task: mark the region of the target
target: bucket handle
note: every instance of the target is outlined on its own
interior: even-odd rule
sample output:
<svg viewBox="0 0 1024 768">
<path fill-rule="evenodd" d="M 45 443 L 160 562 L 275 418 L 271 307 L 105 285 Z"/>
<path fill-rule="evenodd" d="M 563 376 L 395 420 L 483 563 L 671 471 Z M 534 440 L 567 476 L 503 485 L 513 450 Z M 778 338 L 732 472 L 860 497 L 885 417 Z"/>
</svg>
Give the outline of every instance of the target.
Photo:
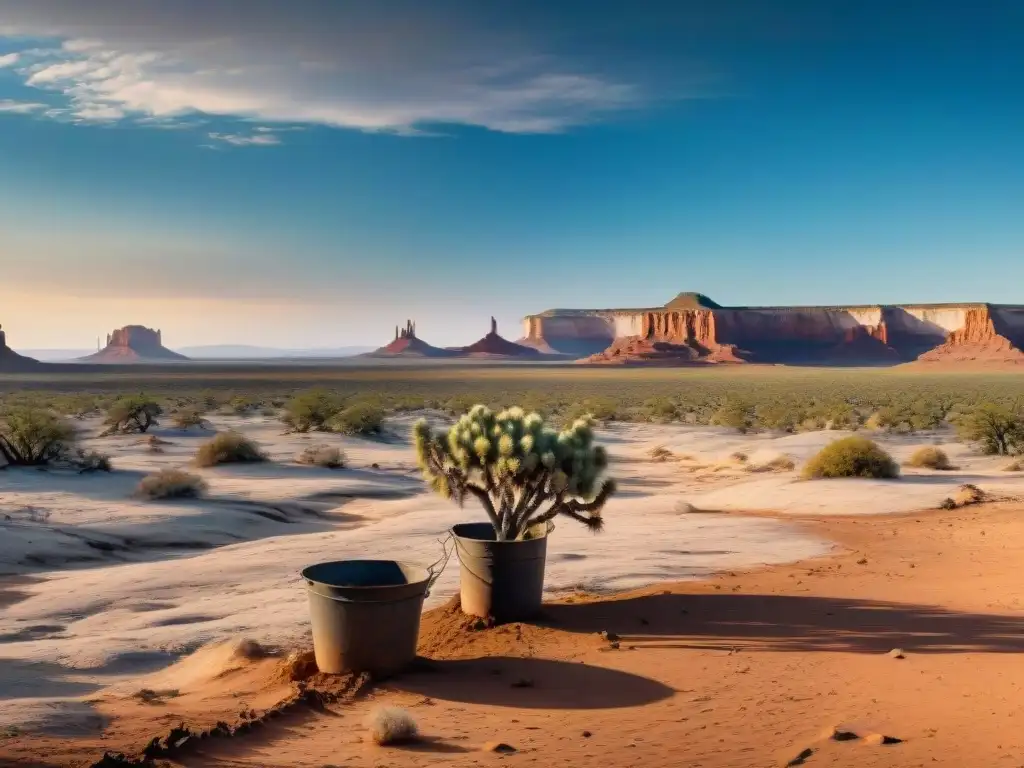
<svg viewBox="0 0 1024 768">
<path fill-rule="evenodd" d="M 430 576 L 427 587 L 426 595 L 429 596 L 431 590 L 444 571 L 455 548 L 454 534 L 450 530 L 446 538 L 438 540 L 442 548 L 442 556 L 432 564 L 427 569 Z M 450 542 L 452 547 L 447 546 Z"/>
<path fill-rule="evenodd" d="M 442 556 L 426 569 L 429 575 L 425 596 L 428 597 L 432 588 L 445 569 L 455 548 L 454 534 L 450 532 L 446 538 L 438 540 L 442 548 Z M 373 603 L 390 603 L 396 601 L 368 601 L 362 600 L 356 601 L 343 597 L 317 593 L 319 596 L 335 602 L 368 604 Z M 308 579 L 303 579 L 309 587 L 314 583 Z M 447 545 L 452 542 L 451 548 Z"/>
</svg>

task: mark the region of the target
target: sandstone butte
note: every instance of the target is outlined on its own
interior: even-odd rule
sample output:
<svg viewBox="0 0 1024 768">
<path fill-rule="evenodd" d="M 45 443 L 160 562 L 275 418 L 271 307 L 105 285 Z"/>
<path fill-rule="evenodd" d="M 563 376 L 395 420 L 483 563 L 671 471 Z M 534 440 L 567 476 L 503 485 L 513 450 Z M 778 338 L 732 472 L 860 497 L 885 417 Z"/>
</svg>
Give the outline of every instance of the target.
<svg viewBox="0 0 1024 768">
<path fill-rule="evenodd" d="M 155 330 L 138 325 L 129 325 L 108 334 L 106 347 L 94 354 L 81 358 L 81 362 L 99 363 L 125 364 L 155 362 L 159 363 L 174 361 L 186 361 L 190 359 L 165 347 L 162 343 L 162 334 L 160 330 Z"/>
<path fill-rule="evenodd" d="M 7 344 L 6 334 L 0 325 L 0 371 L 7 372 L 13 372 L 33 370 L 43 365 L 36 360 L 19 354 L 13 351 Z"/>
<path fill-rule="evenodd" d="M 370 357 L 452 358 L 456 357 L 489 358 L 510 358 L 514 357 L 539 358 L 542 354 L 531 346 L 526 346 L 509 341 L 498 334 L 496 321 L 492 316 L 490 332 L 476 342 L 466 347 L 446 348 L 434 347 L 416 336 L 416 324 L 412 320 L 407 321 L 405 328 L 396 327 L 394 339 L 387 345 L 363 356 Z"/>
<path fill-rule="evenodd" d="M 661 364 L 752 363 L 820 365 L 890 365 L 913 362 L 917 365 L 959 364 L 1024 364 L 1024 306 L 983 303 L 784 307 L 723 307 L 700 293 L 682 293 L 662 307 L 635 309 L 554 309 L 524 318 L 524 334 L 519 343 L 549 354 L 573 355 L 586 364 Z"/>
<path fill-rule="evenodd" d="M 395 338 L 388 345 L 361 356 L 366 357 L 400 357 L 423 358 L 435 358 L 452 357 L 456 354 L 447 349 L 436 347 L 417 337 L 415 323 L 408 319 L 405 328 L 395 327 Z"/>
</svg>

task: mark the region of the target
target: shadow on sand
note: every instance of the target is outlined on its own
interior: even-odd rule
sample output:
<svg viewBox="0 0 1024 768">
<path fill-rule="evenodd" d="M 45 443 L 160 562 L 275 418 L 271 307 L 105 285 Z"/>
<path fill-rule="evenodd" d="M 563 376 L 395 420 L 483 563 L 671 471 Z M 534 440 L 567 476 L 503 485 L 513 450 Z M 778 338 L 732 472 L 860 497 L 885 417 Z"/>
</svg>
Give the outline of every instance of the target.
<svg viewBox="0 0 1024 768">
<path fill-rule="evenodd" d="M 423 661 L 417 670 L 388 681 L 387 688 L 416 693 L 440 700 L 524 709 L 596 709 L 634 707 L 666 699 L 673 695 L 674 690 L 654 680 L 608 668 L 577 663 L 536 658 L 500 657 L 485 657 L 465 660 Z"/>
<path fill-rule="evenodd" d="M 897 647 L 917 653 L 1014 653 L 1024 651 L 1024 617 L 955 612 L 932 606 L 879 601 L 803 596 L 732 594 L 666 594 L 582 604 L 548 604 L 542 623 L 565 631 L 585 633 L 615 632 L 624 648 L 672 648 L 743 649 L 759 651 L 882 653 Z"/>
</svg>

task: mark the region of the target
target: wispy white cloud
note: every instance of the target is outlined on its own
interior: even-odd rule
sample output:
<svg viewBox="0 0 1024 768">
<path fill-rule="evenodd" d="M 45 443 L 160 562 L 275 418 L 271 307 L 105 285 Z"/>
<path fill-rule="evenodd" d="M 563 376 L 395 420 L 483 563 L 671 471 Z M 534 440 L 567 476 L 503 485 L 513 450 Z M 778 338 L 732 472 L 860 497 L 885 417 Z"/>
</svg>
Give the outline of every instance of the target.
<svg viewBox="0 0 1024 768">
<path fill-rule="evenodd" d="M 30 114 L 45 109 L 46 105 L 40 103 L 9 100 L 0 99 L 0 114 Z"/>
<path fill-rule="evenodd" d="M 271 133 L 264 132 L 254 135 L 247 135 L 241 134 L 212 132 L 208 134 L 210 139 L 235 146 L 275 146 L 281 143 L 279 137 Z"/>
<path fill-rule="evenodd" d="M 11 67 L 18 63 L 20 56 L 18 53 L 9 53 L 11 54 L 0 55 L 0 68 L 4 68 Z"/>
<path fill-rule="evenodd" d="M 267 0 L 251 0 L 243 14 L 221 0 L 180 0 L 173 5 L 131 0 L 97 0 L 73 4 L 57 0 L 0 0 L 0 34 L 29 36 L 60 41 L 53 49 L 24 52 L 18 69 L 28 85 L 63 95 L 72 119 L 88 122 L 147 118 L 170 119 L 197 114 L 294 125 L 317 125 L 410 135 L 429 135 L 429 124 L 458 124 L 511 133 L 555 133 L 645 105 L 649 97 L 639 85 L 563 54 L 541 54 L 542 44 L 526 35 L 498 31 L 502 26 L 470 21 L 424 4 L 379 5 L 298 0 L 287 5 Z"/>
</svg>

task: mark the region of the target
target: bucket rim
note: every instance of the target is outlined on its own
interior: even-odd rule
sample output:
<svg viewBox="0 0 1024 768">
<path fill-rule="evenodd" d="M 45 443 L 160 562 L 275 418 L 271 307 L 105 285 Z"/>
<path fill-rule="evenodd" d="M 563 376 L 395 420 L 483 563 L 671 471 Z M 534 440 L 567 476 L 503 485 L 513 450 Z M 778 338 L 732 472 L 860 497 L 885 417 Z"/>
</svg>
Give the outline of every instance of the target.
<svg viewBox="0 0 1024 768">
<path fill-rule="evenodd" d="M 510 540 L 500 541 L 495 538 L 480 538 L 459 533 L 456 529 L 472 526 L 477 527 L 481 530 L 485 528 L 494 535 L 494 528 L 490 522 L 470 521 L 468 522 L 458 523 L 451 526 L 450 531 L 453 537 L 457 540 L 461 540 L 486 543 L 490 545 L 523 545 L 532 544 L 536 545 L 537 541 L 546 541 L 548 537 L 547 532 L 545 535 L 530 539 L 522 540 Z"/>
<path fill-rule="evenodd" d="M 302 579 L 334 589 L 357 590 L 367 590 L 392 589 L 398 586 L 411 586 L 431 581 L 432 576 L 429 567 L 416 563 L 408 561 L 383 558 L 349 558 L 345 559 L 324 561 L 307 565 L 299 572 Z M 337 565 L 342 564 L 392 564 L 419 571 L 423 577 L 400 585 L 342 585 L 332 584 L 310 577 L 307 573 L 312 569 L 322 566 Z"/>
</svg>

